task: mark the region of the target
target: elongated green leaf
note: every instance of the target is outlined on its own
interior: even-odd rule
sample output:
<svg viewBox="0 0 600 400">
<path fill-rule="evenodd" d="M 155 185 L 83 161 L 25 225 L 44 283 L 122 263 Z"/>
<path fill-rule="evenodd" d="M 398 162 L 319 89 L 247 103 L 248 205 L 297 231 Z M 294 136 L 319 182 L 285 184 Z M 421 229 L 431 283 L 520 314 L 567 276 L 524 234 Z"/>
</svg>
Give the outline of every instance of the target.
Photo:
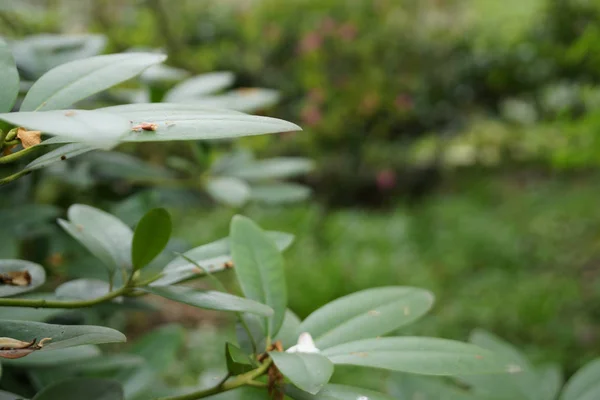
<svg viewBox="0 0 600 400">
<path fill-rule="evenodd" d="M 281 157 L 252 162 L 234 170 L 226 171 L 225 174 L 248 180 L 265 180 L 287 178 L 306 174 L 314 169 L 314 162 L 304 158 Z"/>
<path fill-rule="evenodd" d="M 245 296 L 269 306 L 274 310 L 274 314 L 267 322 L 265 331 L 272 336 L 277 334 L 283 322 L 287 304 L 287 290 L 285 280 L 283 260 L 281 253 L 275 244 L 257 224 L 245 217 L 237 215 L 232 220 L 230 231 L 231 249 L 235 272 Z"/>
<path fill-rule="evenodd" d="M 559 400 L 592 400 L 600 398 L 600 358 L 587 364 L 573 375 L 564 388 Z"/>
<path fill-rule="evenodd" d="M 46 278 L 46 274 L 44 268 L 37 264 L 28 261 L 7 259 L 9 260 L 0 260 L 0 288 L 0 297 L 5 297 L 12 296 L 34 290 L 45 282 Z"/>
<path fill-rule="evenodd" d="M 44 168 L 57 162 L 69 160 L 77 156 L 78 156 L 97 149 L 87 144 L 79 143 L 71 143 L 53 150 L 35 159 L 24 168 L 29 171 Z"/>
<path fill-rule="evenodd" d="M 446 375 L 450 376 L 476 374 L 515 373 L 522 371 L 522 367 L 518 365 L 505 363 L 503 359 L 491 352 L 474 345 L 450 340 L 432 338 L 410 337 L 395 337 L 390 338 L 366 339 L 342 344 L 325 350 L 322 354 L 329 358 L 336 365 L 351 365 L 428 375 Z"/>
<path fill-rule="evenodd" d="M 4 391 L 0 390 L 0 400 L 24 400 L 22 396 L 11 393 Z"/>
<path fill-rule="evenodd" d="M 493 352 L 499 357 L 503 359 L 505 363 L 518 365 L 522 367 L 522 372 L 517 374 L 491 375 L 472 375 L 460 377 L 461 381 L 472 388 L 473 392 L 485 396 L 496 396 L 501 393 L 508 398 L 521 398 L 531 400 L 535 400 L 539 399 L 540 391 L 540 378 L 534 368 L 523 354 L 513 346 L 488 332 L 478 329 L 472 332 L 469 339 L 470 342 L 478 346 Z"/>
<path fill-rule="evenodd" d="M 185 70 L 173 67 L 168 66 L 163 64 L 157 64 L 145 70 L 140 76 L 141 81 L 149 84 L 170 83 L 176 82 L 186 78 L 189 76 L 189 72 Z"/>
<path fill-rule="evenodd" d="M 231 255 L 229 238 L 223 238 L 215 242 L 197 247 L 184 253 L 185 257 L 194 261 L 203 268 L 211 272 L 217 272 L 226 269 L 229 264 L 227 263 L 232 261 Z M 161 286 L 170 285 L 190 278 L 196 276 L 205 274 L 196 265 L 189 262 L 185 259 L 181 257 L 177 257 L 164 268 L 163 272 L 164 276 L 160 279 L 152 283 L 151 286 Z M 292 243 L 294 239 L 293 235 L 281 232 L 270 231 L 265 233 L 275 242 L 278 249 L 282 251 L 289 247 Z"/>
<path fill-rule="evenodd" d="M 409 374 L 393 374 L 388 381 L 387 390 L 390 395 L 397 399 L 411 399 L 434 400 L 501 400 L 503 397 L 493 398 L 481 397 L 468 391 L 439 378 L 433 377 L 425 377 Z M 502 392 L 499 392 L 495 394 L 502 397 Z M 510 398 L 516 400 L 517 398 Z"/>
<path fill-rule="evenodd" d="M 109 283 L 105 281 L 92 279 L 78 279 L 76 280 L 69 281 L 59 286 L 55 291 L 56 297 L 61 299 L 80 300 L 89 300 L 101 297 L 109 293 Z"/>
<path fill-rule="evenodd" d="M 301 131 L 300 127 L 295 124 L 279 119 L 241 114 L 212 114 L 191 112 L 186 114 L 149 115 L 145 118 L 139 120 L 137 115 L 119 114 L 131 120 L 131 131 L 123 137 L 121 141 L 130 142 L 172 141 L 179 140 L 199 140 L 222 139 L 292 131 Z M 143 124 L 156 124 L 155 130 L 151 131 L 135 128 Z"/>
<path fill-rule="evenodd" d="M 217 177 L 208 180 L 206 184 L 206 189 L 209 195 L 216 201 L 230 206 L 239 207 L 246 203 L 250 196 L 251 190 L 247 183 L 237 178 L 225 177 Z"/>
<path fill-rule="evenodd" d="M 6 337 L 28 342 L 45 338 L 51 339 L 40 351 L 46 351 L 59 349 L 87 344 L 95 344 L 125 342 L 126 338 L 122 333 L 110 328 L 95 326 L 84 326 L 86 325 L 74 326 L 48 324 L 37 322 L 6 320 L 0 321 L 0 337 Z"/>
<path fill-rule="evenodd" d="M 278 92 L 270 89 L 254 88 L 247 88 L 230 91 L 220 95 L 207 96 L 194 100 L 194 104 L 210 107 L 223 108 L 241 111 L 251 113 L 271 106 L 277 103 L 280 97 Z"/>
<path fill-rule="evenodd" d="M 253 369 L 254 367 L 248 354 L 238 347 L 230 343 L 226 343 L 226 360 L 228 371 L 233 375 L 239 375 L 249 371 Z"/>
<path fill-rule="evenodd" d="M 94 378 L 76 378 L 60 382 L 44 389 L 35 396 L 32 400 L 80 400 L 84 399 L 89 400 L 124 400 L 123 388 L 118 382 L 110 380 Z"/>
<path fill-rule="evenodd" d="M 106 107 L 97 109 L 97 111 L 107 112 L 113 114 L 125 114 L 139 121 L 143 121 L 151 117 L 161 116 L 166 121 L 173 117 L 197 114 L 210 114 L 217 115 L 224 114 L 245 115 L 238 111 L 226 109 L 221 109 L 206 107 L 198 105 L 185 103 L 139 103 L 137 104 L 128 104 Z"/>
<path fill-rule="evenodd" d="M 130 368 L 142 367 L 145 360 L 139 356 L 131 354 L 109 354 L 107 355 L 101 355 L 81 360 L 74 364 L 66 365 L 62 365 L 61 369 L 69 371 L 74 371 L 78 373 L 95 373 L 125 369 Z"/>
<path fill-rule="evenodd" d="M 253 184 L 250 189 L 250 199 L 269 204 L 278 204 L 298 202 L 308 199 L 311 193 L 311 189 L 308 187 L 303 185 L 292 183 L 269 183 L 267 184 Z"/>
<path fill-rule="evenodd" d="M 135 342 L 130 353 L 142 357 L 146 362 L 143 367 L 136 367 L 123 371 L 116 376 L 116 379 L 124 385 L 125 393 L 127 399 L 135 398 L 141 395 L 150 388 L 160 374 L 174 362 L 177 354 L 183 344 L 185 332 L 181 327 L 170 325 L 154 330 Z M 146 396 L 146 398 L 151 398 L 154 396 Z"/>
<path fill-rule="evenodd" d="M 124 153 L 108 151 L 98 153 L 94 153 L 86 157 L 86 162 L 90 162 L 93 174 L 99 174 L 102 178 L 133 180 L 131 181 L 142 180 L 150 181 L 153 180 L 174 178 L 174 174 L 170 171 L 158 165 L 151 164 L 133 156 Z"/>
<path fill-rule="evenodd" d="M 136 227 L 133 238 L 132 247 L 132 254 L 131 256 L 134 270 L 138 270 L 146 266 L 164 250 L 170 238 L 172 230 L 172 225 L 169 213 L 163 208 L 156 208 L 145 214 Z"/>
<path fill-rule="evenodd" d="M 214 72 L 193 77 L 186 80 L 173 87 L 165 96 L 164 101 L 167 102 L 188 102 L 202 96 L 216 92 L 232 85 L 235 78 L 234 74 L 230 72 Z"/>
<path fill-rule="evenodd" d="M 68 211 L 68 216 L 71 224 L 75 226 L 77 232 L 94 238 L 94 244 L 98 246 L 106 253 L 110 254 L 110 261 L 104 260 L 105 255 L 99 256 L 99 254 L 103 252 L 97 249 L 92 252 L 103 261 L 107 262 L 111 262 L 115 269 L 119 269 L 123 268 L 130 269 L 132 265 L 131 258 L 131 250 L 133 235 L 132 230 L 120 220 L 112 215 L 101 210 L 86 205 L 76 204 L 70 207 Z M 88 249 L 92 250 L 83 240 L 82 242 Z"/>
<path fill-rule="evenodd" d="M 430 309 L 434 300 L 433 295 L 428 291 L 422 289 L 407 287 L 384 287 L 369 289 L 351 294 L 335 300 L 312 313 L 301 323 L 300 332 L 310 332 L 318 348 L 323 349 L 339 344 L 360 339 L 371 338 L 387 334 L 418 319 Z"/>
<path fill-rule="evenodd" d="M 326 384 L 318 394 L 313 395 L 287 384 L 285 388 L 285 393 L 293 399 L 296 400 L 376 400 L 394 400 L 394 398 L 384 394 L 361 388 L 336 384 Z M 426 400 L 430 399 L 422 399 Z"/>
<path fill-rule="evenodd" d="M 313 395 L 319 392 L 324 385 L 328 383 L 334 371 L 334 367 L 331 361 L 325 357 L 319 354 L 290 353 L 274 352 L 270 352 L 269 354 L 280 372 L 290 380 L 297 387 Z"/>
<path fill-rule="evenodd" d="M 216 291 L 205 291 L 183 286 L 170 286 L 166 287 L 148 287 L 143 290 L 153 294 L 179 302 L 201 308 L 213 310 L 241 312 L 246 312 L 264 316 L 270 316 L 274 313 L 270 307 L 255 301 Z"/>
<path fill-rule="evenodd" d="M 83 345 L 78 346 L 49 351 L 37 351 L 32 353 L 26 357 L 10 360 L 3 360 L 3 364 L 25 368 L 59 366 L 63 368 L 65 364 L 78 363 L 84 360 L 100 356 L 101 352 L 97 346 L 93 345 Z"/>
<path fill-rule="evenodd" d="M 80 100 L 127 80 L 139 74 L 151 65 L 160 63 L 167 59 L 165 55 L 146 53 L 128 53 L 97 56 L 81 60 L 73 61 L 59 66 L 51 70 L 40 78 L 30 89 L 21 106 L 21 111 L 48 110 L 53 110 L 65 108 Z"/>
<path fill-rule="evenodd" d="M 286 349 L 296 344 L 298 339 L 298 333 L 300 329 L 301 322 L 297 315 L 288 309 L 285 314 L 284 320 L 280 330 L 274 339 L 275 340 L 280 340 L 284 348 Z"/>
<path fill-rule="evenodd" d="M 109 148 L 117 144 L 121 138 L 131 130 L 131 126 L 128 120 L 123 116 L 104 112 L 81 110 L 62 110 L 58 111 L 5 113 L 0 115 L 0 119 L 16 125 L 54 135 L 59 135 L 63 138 L 101 148 Z"/>
<path fill-rule="evenodd" d="M 564 382 L 563 374 L 560 365 L 556 364 L 548 364 L 536 369 L 539 385 L 538 393 L 539 393 L 537 398 L 541 400 L 556 400 Z M 600 395 L 600 392 L 596 393 Z"/>
<path fill-rule="evenodd" d="M 2 113 L 11 111 L 19 92 L 19 76 L 14 59 L 10 50 L 5 41 L 0 38 L 0 75 L 2 78 L 0 81 L 0 111 Z"/>
</svg>

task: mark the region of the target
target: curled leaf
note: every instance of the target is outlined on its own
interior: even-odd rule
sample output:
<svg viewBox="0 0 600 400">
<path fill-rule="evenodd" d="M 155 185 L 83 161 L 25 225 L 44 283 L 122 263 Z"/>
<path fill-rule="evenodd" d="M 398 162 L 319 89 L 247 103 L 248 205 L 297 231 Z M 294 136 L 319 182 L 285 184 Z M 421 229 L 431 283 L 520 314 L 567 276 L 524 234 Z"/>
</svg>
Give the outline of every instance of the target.
<svg viewBox="0 0 600 400">
<path fill-rule="evenodd" d="M 21 127 L 19 127 L 17 131 L 17 138 L 22 142 L 23 148 L 28 149 L 26 148 L 32 147 L 41 143 L 41 131 L 31 131 Z"/>
<path fill-rule="evenodd" d="M 32 279 L 31 274 L 27 271 L 10 271 L 0 275 L 0 283 L 5 285 L 14 286 L 25 287 L 31 285 Z"/>
<path fill-rule="evenodd" d="M 0 340 L 0 358 L 12 359 L 16 359 L 24 357 L 30 354 L 34 351 L 42 349 L 45 344 L 53 339 L 49 338 L 44 338 L 38 342 L 36 338 L 29 342 L 6 337 L 2 337 Z"/>
</svg>

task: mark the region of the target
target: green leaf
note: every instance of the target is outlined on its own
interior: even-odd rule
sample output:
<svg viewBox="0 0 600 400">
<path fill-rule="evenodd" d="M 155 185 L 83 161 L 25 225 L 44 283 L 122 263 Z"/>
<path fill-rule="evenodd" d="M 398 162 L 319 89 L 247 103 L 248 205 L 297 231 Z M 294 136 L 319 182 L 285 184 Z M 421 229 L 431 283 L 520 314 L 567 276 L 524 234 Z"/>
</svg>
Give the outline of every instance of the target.
<svg viewBox="0 0 600 400">
<path fill-rule="evenodd" d="M 59 111 L 6 113 L 0 115 L 0 119 L 15 125 L 53 135 L 58 135 L 62 138 L 100 148 L 110 148 L 117 144 L 121 138 L 131 130 L 131 126 L 128 120 L 121 115 L 111 114 L 105 112 L 81 110 L 61 110 Z"/>
<path fill-rule="evenodd" d="M 76 204 L 70 207 L 68 211 L 68 215 L 72 228 L 67 231 L 91 251 L 94 255 L 100 259 L 110 268 L 114 270 L 126 269 L 130 269 L 132 265 L 131 258 L 131 250 L 133 235 L 132 230 L 120 220 L 112 215 L 101 210 L 86 205 Z M 65 223 L 60 225 L 64 227 Z"/>
<path fill-rule="evenodd" d="M 215 242 L 197 247 L 184 253 L 185 257 L 194 261 L 203 268 L 212 273 L 221 271 L 227 268 L 228 262 L 232 262 L 229 238 L 223 238 Z M 184 257 L 177 257 L 164 268 L 163 272 L 164 276 L 160 279 L 152 283 L 151 286 L 162 286 L 174 284 L 193 277 L 204 274 L 195 264 L 188 262 Z M 278 249 L 282 251 L 289 247 L 292 243 L 294 239 L 293 235 L 287 233 L 272 231 L 266 232 L 270 239 L 274 241 Z"/>
<path fill-rule="evenodd" d="M 239 375 L 249 371 L 253 369 L 254 367 L 251 360 L 247 354 L 243 352 L 240 348 L 230 343 L 226 343 L 226 360 L 228 371 L 233 375 Z"/>
<path fill-rule="evenodd" d="M 297 315 L 288 309 L 285 314 L 284 320 L 280 330 L 274 339 L 274 341 L 280 340 L 284 348 L 286 349 L 296 344 L 298 339 L 298 333 L 300 329 L 301 322 Z"/>
<path fill-rule="evenodd" d="M 427 375 L 455 376 L 459 375 L 505 373 L 510 372 L 520 372 L 522 367 L 515 364 L 507 364 L 503 360 L 493 353 L 474 345 L 445 339 L 413 337 L 395 337 L 393 338 L 378 338 L 361 340 L 343 344 L 327 349 L 321 353 L 329 358 L 335 365 L 352 365 Z"/>
<path fill-rule="evenodd" d="M 388 384 L 388 391 L 393 398 L 402 399 L 441 400 L 493 400 L 490 398 L 480 397 L 468 391 L 450 383 L 439 378 L 429 377 L 425 377 L 407 374 L 393 374 L 390 378 Z M 494 400 L 500 400 L 501 398 L 494 398 Z M 516 400 L 519 398 L 511 398 L 511 400 Z M 498 392 L 497 395 L 502 395 Z"/>
<path fill-rule="evenodd" d="M 273 316 L 266 322 L 265 331 L 269 337 L 277 334 L 283 322 L 287 304 L 287 292 L 282 255 L 276 245 L 257 224 L 245 217 L 238 215 L 232 219 L 230 231 L 231 249 L 235 272 L 243 292 L 246 297 L 270 306 L 274 311 Z"/>
<path fill-rule="evenodd" d="M 371 390 L 349 386 L 336 384 L 326 384 L 318 394 L 312 395 L 304 391 L 302 391 L 290 385 L 285 386 L 285 390 L 286 394 L 295 400 L 365 400 L 395 400 L 391 397 L 382 393 L 375 392 Z"/>
<path fill-rule="evenodd" d="M 192 77 L 180 83 L 167 92 L 164 99 L 165 102 L 189 102 L 195 100 L 199 97 L 219 91 L 232 85 L 235 78 L 234 74 L 230 72 L 213 72 Z"/>
<path fill-rule="evenodd" d="M 278 92 L 270 89 L 253 88 L 241 89 L 230 91 L 220 95 L 207 96 L 194 100 L 194 104 L 210 107 L 223 108 L 241 111 L 251 113 L 272 106 L 278 102 L 280 97 Z"/>
<path fill-rule="evenodd" d="M 44 168 L 57 162 L 69 160 L 79 155 L 87 153 L 97 149 L 87 144 L 79 143 L 73 143 L 57 148 L 35 159 L 26 166 L 24 169 L 30 171 Z"/>
<path fill-rule="evenodd" d="M 84 399 L 89 400 L 124 400 L 123 388 L 118 382 L 110 380 L 94 378 L 76 378 L 57 383 L 44 389 L 35 396 L 32 400 L 80 400 Z"/>
<path fill-rule="evenodd" d="M 59 66 L 44 74 L 31 88 L 24 99 L 21 107 L 21 111 L 55 110 L 65 108 L 80 100 L 125 81 L 139 74 L 150 66 L 164 61 L 167 57 L 161 54 L 141 53 L 126 53 L 122 54 L 103 55 L 70 62 Z"/>
<path fill-rule="evenodd" d="M 600 357 L 587 364 L 573 375 L 566 384 L 560 397 L 560 400 L 594 400 L 600 398 Z"/>
<path fill-rule="evenodd" d="M 168 299 L 204 309 L 239 312 L 246 312 L 264 316 L 269 316 L 273 315 L 273 311 L 270 307 L 258 302 L 222 292 L 201 290 L 189 287 L 181 286 L 167 286 L 163 287 L 147 287 L 142 290 Z"/>
<path fill-rule="evenodd" d="M 527 358 L 515 347 L 490 333 L 480 329 L 472 331 L 469 342 L 493 352 L 507 364 L 512 364 L 521 366 L 522 372 L 517 374 L 489 375 L 473 375 L 460 377 L 460 380 L 472 388 L 473 392 L 486 396 L 496 396 L 501 392 L 505 398 L 513 398 L 533 400 L 538 400 L 540 393 L 540 378 Z"/>
<path fill-rule="evenodd" d="M 50 351 L 36 351 L 25 357 L 17 359 L 11 359 L 3 360 L 4 364 L 23 368 L 42 367 L 59 366 L 63 368 L 64 364 L 79 363 L 84 360 L 100 356 L 101 352 L 97 346 L 91 345 L 83 345 Z"/>
<path fill-rule="evenodd" d="M 132 252 L 131 256 L 134 270 L 142 269 L 158 256 L 165 248 L 171 236 L 172 230 L 172 225 L 169 213 L 163 208 L 157 208 L 149 211 L 139 222 L 135 230 L 132 243 Z"/>
<path fill-rule="evenodd" d="M 2 78 L 0 81 L 0 112 L 10 112 L 18 96 L 20 83 L 19 74 L 14 59 L 10 50 L 5 41 L 0 38 L 0 75 Z"/>
<path fill-rule="evenodd" d="M 331 361 L 319 354 L 270 352 L 268 352 L 274 363 L 282 374 L 288 378 L 295 386 L 313 395 L 319 392 L 324 385 L 328 383 L 334 371 L 334 367 Z"/>
<path fill-rule="evenodd" d="M 107 295 L 110 287 L 109 283 L 101 280 L 89 279 L 79 279 L 75 280 L 69 281 L 59 286 L 55 291 L 56 297 L 60 299 L 81 300 L 89 300 L 98 298 Z"/>
<path fill-rule="evenodd" d="M 86 162 L 90 162 L 92 172 L 99 175 L 104 178 L 113 179 L 134 180 L 143 180 L 148 181 L 173 178 L 174 174 L 170 171 L 158 165 L 151 164 L 133 156 L 128 154 L 117 152 L 106 151 L 99 153 L 94 153 L 86 157 Z"/>
<path fill-rule="evenodd" d="M 47 351 L 88 344 L 117 343 L 126 341 L 126 337 L 122 333 L 110 328 L 95 326 L 88 326 L 82 325 L 78 326 L 49 324 L 37 322 L 8 320 L 0 320 L 0 337 L 6 337 L 16 339 L 21 341 L 30 342 L 35 339 L 40 340 L 47 338 L 51 339 L 40 351 Z M 0 351 L 1 358 L 2 351 Z"/>
<path fill-rule="evenodd" d="M 139 103 L 137 104 L 128 104 L 106 107 L 97 109 L 97 111 L 107 112 L 113 114 L 118 114 L 127 115 L 141 121 L 160 115 L 167 121 L 172 117 L 200 114 L 222 114 L 245 115 L 237 111 L 225 109 L 217 109 L 193 104 L 181 103 Z"/>
<path fill-rule="evenodd" d="M 310 314 L 301 324 L 299 332 L 309 332 L 312 336 L 318 349 L 324 349 L 335 345 L 360 339 L 365 339 L 385 335 L 420 318 L 431 308 L 434 298 L 430 292 L 422 289 L 407 287 L 382 287 L 364 290 L 337 299 Z"/>
<path fill-rule="evenodd" d="M 314 161 L 305 158 L 283 157 L 270 159 L 255 161 L 242 166 L 235 170 L 225 171 L 226 175 L 232 176 L 247 180 L 266 180 L 287 178 L 294 177 L 308 173 L 314 169 Z"/>
<path fill-rule="evenodd" d="M 170 325 L 153 330 L 134 343 L 131 352 L 133 354 L 142 357 L 146 362 L 143 367 L 137 367 L 131 368 L 116 375 L 116 379 L 123 384 L 127 400 L 133 398 L 144 393 L 156 380 L 175 360 L 178 352 L 183 345 L 185 332 L 181 327 Z M 150 398 L 154 396 L 148 396 L 145 398 Z"/>
<path fill-rule="evenodd" d="M 303 201 L 309 198 L 311 194 L 311 190 L 308 186 L 292 183 L 271 183 L 267 184 L 253 184 L 250 189 L 250 199 L 269 204 L 282 204 Z"/>
<path fill-rule="evenodd" d="M 239 207 L 246 203 L 250 196 L 250 192 L 251 190 L 247 183 L 237 178 L 225 177 L 216 177 L 208 180 L 205 187 L 209 195 L 216 201 L 230 206 Z"/>
<path fill-rule="evenodd" d="M 69 371 L 73 370 L 78 373 L 95 373 L 119 370 L 129 368 L 136 368 L 144 365 L 144 360 L 142 357 L 130 354 L 108 354 L 84 359 L 79 361 L 75 364 L 66 365 L 62 365 L 61 369 Z"/>
<path fill-rule="evenodd" d="M 5 297 L 12 296 L 34 290 L 43 284 L 46 279 L 46 274 L 44 268 L 36 263 L 20 260 L 6 259 L 8 260 L 0 260 L 0 277 L 3 276 L 10 278 L 10 273 L 19 273 L 19 276 L 15 278 L 12 284 L 4 283 L 4 285 L 0 279 L 0 297 Z M 20 282 L 24 280 L 26 282 Z"/>
<path fill-rule="evenodd" d="M 178 68 L 173 67 L 162 64 L 157 64 L 145 70 L 140 76 L 140 80 L 145 83 L 152 84 L 167 83 L 171 83 L 179 81 L 188 77 L 189 76 L 189 72 L 185 70 Z"/>
<path fill-rule="evenodd" d="M 539 367 L 536 371 L 538 376 L 539 388 L 538 390 L 539 394 L 537 398 L 540 400 L 556 400 L 560 392 L 564 382 L 562 371 L 560 365 L 556 364 L 549 364 Z"/>
<path fill-rule="evenodd" d="M 222 139 L 292 131 L 301 131 L 300 127 L 295 124 L 279 119 L 241 114 L 221 113 L 220 111 L 213 114 L 192 112 L 188 113 L 169 113 L 165 115 L 158 114 L 150 115 L 140 120 L 138 115 L 124 113 L 119 115 L 127 117 L 131 121 L 131 128 L 143 123 L 157 124 L 156 131 L 137 131 L 131 130 L 121 141 L 131 142 L 173 141 L 180 140 L 203 140 Z"/>
</svg>

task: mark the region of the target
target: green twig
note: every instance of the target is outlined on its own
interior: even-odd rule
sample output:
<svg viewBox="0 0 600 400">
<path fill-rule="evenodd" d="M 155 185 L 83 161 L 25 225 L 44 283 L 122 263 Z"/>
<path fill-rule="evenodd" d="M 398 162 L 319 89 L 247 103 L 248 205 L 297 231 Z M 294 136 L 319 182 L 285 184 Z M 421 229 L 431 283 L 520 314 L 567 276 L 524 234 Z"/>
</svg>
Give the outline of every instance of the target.
<svg viewBox="0 0 600 400">
<path fill-rule="evenodd" d="M 220 393 L 232 390 L 244 386 L 255 386 L 257 383 L 255 379 L 265 374 L 271 365 L 273 360 L 268 359 L 256 369 L 244 374 L 240 375 L 229 381 L 223 382 L 211 388 L 194 392 L 184 395 L 168 397 L 164 397 L 156 400 L 195 400 L 205 398 Z"/>
<path fill-rule="evenodd" d="M 39 146 L 31 146 L 20 151 L 1 157 L 0 158 L 0 164 L 7 164 L 13 162 L 14 162 L 31 153 L 37 150 Z"/>
<path fill-rule="evenodd" d="M 75 309 L 89 307 L 111 300 L 125 294 L 131 288 L 125 285 L 124 287 L 100 297 L 94 299 L 77 301 L 63 301 L 59 300 L 31 299 L 7 298 L 0 298 L 0 307 L 19 307 L 44 308 Z"/>
<path fill-rule="evenodd" d="M 23 170 L 7 177 L 3 178 L 0 179 L 0 186 L 8 184 L 32 172 L 31 170 Z"/>
</svg>

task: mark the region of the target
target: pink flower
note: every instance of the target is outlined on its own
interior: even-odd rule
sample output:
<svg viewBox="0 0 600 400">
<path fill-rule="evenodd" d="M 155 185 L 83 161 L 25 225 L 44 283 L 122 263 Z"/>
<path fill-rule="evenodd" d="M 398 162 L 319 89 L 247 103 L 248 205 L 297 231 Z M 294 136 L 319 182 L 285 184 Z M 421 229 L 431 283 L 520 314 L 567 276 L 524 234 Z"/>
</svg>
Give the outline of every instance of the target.
<svg viewBox="0 0 600 400">
<path fill-rule="evenodd" d="M 346 41 L 351 41 L 355 39 L 358 33 L 358 30 L 355 24 L 351 22 L 347 22 L 340 27 L 338 31 L 338 34 L 340 38 Z"/>
<path fill-rule="evenodd" d="M 387 191 L 392 189 L 396 187 L 396 175 L 394 171 L 390 169 L 386 169 L 378 172 L 376 178 L 376 183 L 378 188 L 383 191 Z"/>
<path fill-rule="evenodd" d="M 321 47 L 322 43 L 322 38 L 318 32 L 311 32 L 304 36 L 300 43 L 299 47 L 299 51 L 303 54 L 311 53 L 317 50 Z"/>
<path fill-rule="evenodd" d="M 322 118 L 322 114 L 318 107 L 314 106 L 307 106 L 302 112 L 301 119 L 302 117 L 303 123 L 307 126 L 314 126 L 321 122 Z"/>
</svg>

